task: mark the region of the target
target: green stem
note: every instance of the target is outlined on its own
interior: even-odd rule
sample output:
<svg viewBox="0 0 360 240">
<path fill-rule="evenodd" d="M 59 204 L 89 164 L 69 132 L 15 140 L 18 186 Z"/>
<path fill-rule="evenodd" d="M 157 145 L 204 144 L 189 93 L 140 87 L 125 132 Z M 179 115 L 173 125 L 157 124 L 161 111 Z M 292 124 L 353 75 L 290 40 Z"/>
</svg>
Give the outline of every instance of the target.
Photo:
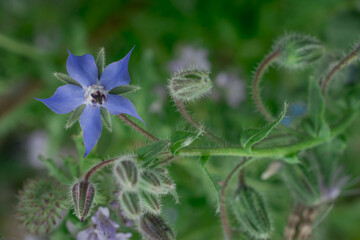
<svg viewBox="0 0 360 240">
<path fill-rule="evenodd" d="M 36 60 L 44 60 L 43 57 L 46 56 L 45 53 L 38 49 L 32 46 L 18 41 L 8 37 L 1 34 L 0 35 L 0 48 L 1 48 L 13 53 Z"/>
<path fill-rule="evenodd" d="M 249 157 L 262 158 L 269 157 L 280 158 L 292 154 L 296 153 L 300 151 L 315 147 L 324 143 L 344 132 L 349 126 L 357 117 L 357 112 L 351 112 L 341 123 L 332 130 L 330 137 L 326 139 L 322 138 L 315 138 L 307 139 L 301 142 L 292 145 L 272 148 L 254 149 L 250 152 L 242 148 L 188 148 L 180 149 L 177 156 L 200 156 L 204 155 L 219 156 L 226 156 Z"/>
<path fill-rule="evenodd" d="M 206 137 L 214 142 L 223 146 L 228 145 L 226 141 L 221 138 L 217 136 L 207 129 L 204 129 L 204 127 L 196 121 L 194 119 L 188 112 L 185 107 L 181 101 L 175 98 L 173 98 L 174 102 L 180 113 L 189 124 L 200 131 L 204 130 L 204 134 Z"/>
<path fill-rule="evenodd" d="M 118 114 L 117 116 L 122 120 L 128 125 L 135 130 L 141 134 L 149 140 L 153 142 L 156 142 L 160 140 L 154 136 L 147 131 L 142 128 L 139 126 L 134 122 L 128 118 L 123 114 Z"/>
</svg>

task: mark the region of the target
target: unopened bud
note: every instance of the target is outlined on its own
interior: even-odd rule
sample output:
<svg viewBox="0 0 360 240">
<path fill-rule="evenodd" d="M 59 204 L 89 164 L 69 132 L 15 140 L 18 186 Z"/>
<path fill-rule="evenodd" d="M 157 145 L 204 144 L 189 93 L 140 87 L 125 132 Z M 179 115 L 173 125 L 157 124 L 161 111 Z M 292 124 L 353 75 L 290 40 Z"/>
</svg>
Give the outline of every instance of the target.
<svg viewBox="0 0 360 240">
<path fill-rule="evenodd" d="M 319 40 L 313 37 L 297 34 L 291 34 L 286 36 L 285 36 L 278 41 L 275 45 L 274 49 L 279 51 L 280 55 L 278 59 L 278 63 L 283 66 L 290 69 L 297 69 L 305 67 L 313 63 L 317 60 L 322 56 L 324 51 L 324 47 Z"/>
<path fill-rule="evenodd" d="M 128 218 L 133 219 L 137 219 L 140 215 L 141 209 L 139 197 L 137 193 L 135 192 L 128 192 L 124 191 L 126 192 L 122 192 L 119 197 L 119 202 L 122 209 Z"/>
<path fill-rule="evenodd" d="M 264 202 L 262 198 L 252 187 L 245 186 L 236 191 L 231 206 L 237 220 L 244 230 L 255 239 L 269 239 L 271 234 L 272 229 L 270 220 L 268 216 L 266 208 Z"/>
<path fill-rule="evenodd" d="M 211 79 L 209 77 L 209 72 L 204 70 L 194 69 L 186 69 L 178 72 L 173 75 L 169 82 L 169 88 L 171 96 L 175 99 L 185 102 L 196 100 L 202 97 L 208 93 L 211 89 L 212 85 Z"/>
<path fill-rule="evenodd" d="M 135 189 L 138 182 L 138 172 L 137 167 L 133 159 L 120 159 L 114 166 L 114 174 L 116 177 L 117 181 L 124 190 L 131 190 Z"/>
<path fill-rule="evenodd" d="M 143 190 L 156 194 L 166 194 L 170 192 L 171 190 L 175 189 L 175 184 L 165 173 L 160 170 L 156 169 L 157 170 L 145 170 L 141 173 L 140 184 Z"/>
<path fill-rule="evenodd" d="M 146 214 L 141 217 L 140 222 L 140 232 L 142 233 L 143 237 L 152 240 L 174 240 L 175 236 L 172 230 L 164 221 L 160 216 L 153 215 L 149 214 Z"/>
<path fill-rule="evenodd" d="M 142 206 L 144 210 L 144 212 L 147 212 L 152 213 L 157 215 L 160 214 L 161 209 L 160 207 L 160 203 L 158 198 L 156 195 L 143 191 L 141 191 L 140 194 L 140 198 Z"/>
<path fill-rule="evenodd" d="M 96 191 L 95 188 L 92 183 L 88 182 L 89 181 L 80 180 L 80 181 L 74 184 L 72 188 L 72 194 L 73 206 L 75 211 L 75 215 L 82 221 L 86 218 L 87 218 L 92 208 L 92 206 Z"/>
</svg>

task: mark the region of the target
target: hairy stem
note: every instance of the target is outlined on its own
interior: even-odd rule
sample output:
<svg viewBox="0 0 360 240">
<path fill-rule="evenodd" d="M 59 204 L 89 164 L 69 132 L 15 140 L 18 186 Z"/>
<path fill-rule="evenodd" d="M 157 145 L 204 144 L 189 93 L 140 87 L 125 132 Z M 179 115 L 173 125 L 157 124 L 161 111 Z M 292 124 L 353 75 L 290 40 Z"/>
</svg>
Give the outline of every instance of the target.
<svg viewBox="0 0 360 240">
<path fill-rule="evenodd" d="M 206 137 L 216 143 L 224 146 L 227 145 L 226 141 L 218 137 L 214 134 L 209 131 L 210 130 L 204 129 L 202 128 L 204 127 L 194 120 L 194 119 L 188 112 L 182 102 L 175 98 L 174 97 L 174 102 L 182 116 L 184 117 L 187 122 L 195 128 L 199 130 L 203 130 Z"/>
<path fill-rule="evenodd" d="M 160 140 L 154 136 L 147 131 L 142 128 L 139 126 L 134 122 L 124 115 L 122 114 L 120 114 L 116 115 L 128 125 L 135 130 L 141 134 L 149 140 L 153 142 L 156 142 Z"/>
<path fill-rule="evenodd" d="M 113 162 L 118 159 L 117 158 L 111 159 L 103 161 L 100 163 L 96 165 L 89 170 L 84 177 L 84 181 L 88 181 L 92 174 L 96 173 L 95 172 L 103 167 L 113 163 Z"/>
<path fill-rule="evenodd" d="M 272 148 L 252 149 L 251 152 L 246 150 L 242 148 L 236 148 L 232 147 L 226 148 L 184 148 L 179 150 L 178 156 L 200 156 L 204 155 L 221 156 L 227 156 L 250 157 L 254 157 L 258 158 L 269 157 L 280 158 L 292 154 L 296 153 L 300 151 L 315 147 L 324 143 L 344 132 L 357 117 L 357 112 L 351 112 L 346 118 L 341 121 L 339 125 L 332 129 L 330 137 L 325 139 L 323 138 L 311 138 L 291 145 Z"/>
<path fill-rule="evenodd" d="M 226 209 L 226 198 L 225 200 L 226 194 L 226 189 L 231 178 L 238 169 L 244 164 L 246 160 L 244 159 L 239 163 L 235 166 L 235 167 L 229 174 L 226 178 L 223 184 L 220 195 L 220 214 L 222 226 L 227 240 L 231 239 L 231 230 L 228 219 Z"/>
<path fill-rule="evenodd" d="M 360 50 L 360 45 L 358 45 L 354 50 L 337 63 L 325 77 L 323 81 L 321 86 L 323 95 L 325 95 L 326 91 L 327 88 L 330 82 L 335 75 L 337 73 L 343 68 L 345 67 L 358 58 L 358 56 L 357 56 Z"/>
<path fill-rule="evenodd" d="M 260 83 L 263 75 L 268 68 L 279 56 L 280 50 L 276 50 L 265 58 L 260 64 L 255 73 L 252 86 L 252 93 L 253 99 L 260 113 L 269 121 L 273 121 L 274 117 L 268 111 L 264 105 L 264 104 L 261 98 L 260 91 Z"/>
</svg>

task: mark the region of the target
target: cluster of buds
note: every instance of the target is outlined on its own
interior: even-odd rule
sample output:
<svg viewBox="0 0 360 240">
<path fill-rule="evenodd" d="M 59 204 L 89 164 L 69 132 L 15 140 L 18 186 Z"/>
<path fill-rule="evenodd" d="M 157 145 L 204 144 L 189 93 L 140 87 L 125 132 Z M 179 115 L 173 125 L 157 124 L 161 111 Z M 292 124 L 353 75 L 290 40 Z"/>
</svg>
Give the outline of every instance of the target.
<svg viewBox="0 0 360 240">
<path fill-rule="evenodd" d="M 263 199 L 258 192 L 254 189 L 248 186 L 241 186 L 235 193 L 235 197 L 231 199 L 232 201 L 231 206 L 236 219 L 245 232 L 254 239 L 269 239 L 272 231 L 272 227 L 270 219 L 267 212 L 265 204 Z"/>
<path fill-rule="evenodd" d="M 161 209 L 160 196 L 168 194 L 175 189 L 175 183 L 169 178 L 168 173 L 165 169 L 159 168 L 147 168 L 143 169 L 133 156 L 124 156 L 119 158 L 114 166 L 113 171 L 116 180 L 122 189 L 118 199 L 122 209 L 128 218 L 133 219 L 138 219 L 145 214 L 160 215 Z"/>
<path fill-rule="evenodd" d="M 181 70 L 175 73 L 169 81 L 169 85 L 168 87 L 171 95 L 173 99 L 181 100 L 179 101 L 183 102 L 187 102 L 192 101 L 199 99 L 209 93 L 212 87 L 212 83 L 209 77 L 209 72 L 205 70 L 198 69 L 192 68 Z"/>
<path fill-rule="evenodd" d="M 67 213 L 67 198 L 66 187 L 53 179 L 34 179 L 27 182 L 22 190 L 19 194 L 19 202 L 16 215 L 20 222 L 25 226 L 27 231 L 33 234 L 44 236 L 49 236 L 50 233 L 57 228 Z"/>
</svg>

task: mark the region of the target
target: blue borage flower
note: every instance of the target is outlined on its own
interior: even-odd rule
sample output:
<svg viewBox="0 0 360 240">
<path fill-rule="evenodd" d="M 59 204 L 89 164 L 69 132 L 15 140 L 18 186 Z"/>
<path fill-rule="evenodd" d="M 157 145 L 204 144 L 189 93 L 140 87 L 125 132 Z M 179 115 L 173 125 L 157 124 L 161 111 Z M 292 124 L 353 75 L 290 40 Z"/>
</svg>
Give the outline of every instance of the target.
<svg viewBox="0 0 360 240">
<path fill-rule="evenodd" d="M 79 86 L 74 84 L 69 84 L 59 87 L 51 98 L 44 99 L 36 99 L 42 102 L 54 112 L 60 114 L 65 114 L 71 112 L 80 106 L 85 105 L 84 109 L 80 117 L 80 125 L 83 131 L 83 139 L 85 146 L 85 151 L 84 158 L 91 151 L 96 144 L 101 134 L 102 127 L 100 107 L 104 108 L 112 114 L 128 114 L 144 122 L 138 114 L 132 102 L 125 97 L 108 93 L 117 86 L 128 85 L 130 81 L 130 76 L 128 70 L 128 64 L 132 50 L 122 59 L 107 66 L 99 78 L 98 69 L 94 57 L 89 54 L 78 56 L 72 55 L 69 50 L 69 55 L 66 66 L 68 74 L 79 83 Z"/>
</svg>

